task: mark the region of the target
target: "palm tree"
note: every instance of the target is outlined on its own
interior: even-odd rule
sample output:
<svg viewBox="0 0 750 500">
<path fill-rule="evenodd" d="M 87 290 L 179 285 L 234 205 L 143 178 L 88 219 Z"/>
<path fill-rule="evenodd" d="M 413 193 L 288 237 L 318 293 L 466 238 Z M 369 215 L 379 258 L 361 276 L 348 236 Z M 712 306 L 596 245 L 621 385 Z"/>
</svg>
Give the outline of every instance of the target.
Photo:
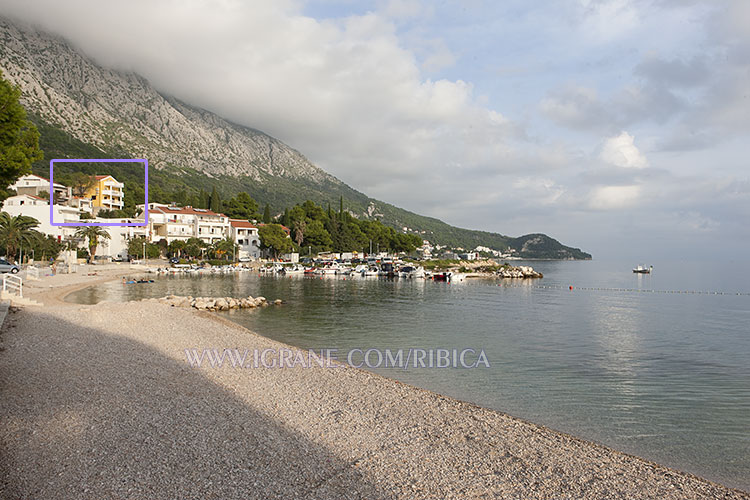
<svg viewBox="0 0 750 500">
<path fill-rule="evenodd" d="M 236 251 L 236 246 L 234 242 L 231 238 L 227 237 L 214 243 L 213 249 L 217 257 L 224 258 L 230 254 L 234 255 Z"/>
<path fill-rule="evenodd" d="M 99 226 L 82 226 L 77 229 L 74 235 L 77 238 L 84 239 L 88 239 L 89 257 L 89 263 L 92 263 L 99 243 L 99 238 L 110 239 L 110 235 L 106 230 Z"/>
<path fill-rule="evenodd" d="M 43 235 L 39 232 L 33 229 L 39 225 L 39 220 L 32 217 L 23 215 L 13 216 L 5 212 L 0 212 L 0 243 L 5 244 L 6 255 L 9 260 L 13 260 L 20 246 L 29 246 Z"/>
</svg>

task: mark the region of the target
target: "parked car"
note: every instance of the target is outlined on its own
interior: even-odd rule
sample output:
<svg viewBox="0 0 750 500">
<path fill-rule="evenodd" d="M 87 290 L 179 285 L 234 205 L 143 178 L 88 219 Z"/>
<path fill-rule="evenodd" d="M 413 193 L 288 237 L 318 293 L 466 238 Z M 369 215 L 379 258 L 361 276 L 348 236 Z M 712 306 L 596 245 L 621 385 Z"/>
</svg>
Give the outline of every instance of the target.
<svg viewBox="0 0 750 500">
<path fill-rule="evenodd" d="M 180 263 L 180 259 L 176 257 L 173 257 L 169 259 L 169 263 L 174 264 L 178 264 Z"/>
<path fill-rule="evenodd" d="M 16 265 L 11 263 L 4 259 L 0 259 L 0 273 L 5 273 L 9 272 L 13 274 L 17 274 L 20 270 L 19 266 Z"/>
</svg>

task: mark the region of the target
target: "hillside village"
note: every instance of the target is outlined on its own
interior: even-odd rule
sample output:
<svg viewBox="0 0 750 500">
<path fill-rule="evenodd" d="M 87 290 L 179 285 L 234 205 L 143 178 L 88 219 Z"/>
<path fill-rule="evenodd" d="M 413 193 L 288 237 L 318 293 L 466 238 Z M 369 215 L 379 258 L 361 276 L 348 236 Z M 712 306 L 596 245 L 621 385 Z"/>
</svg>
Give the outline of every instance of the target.
<svg viewBox="0 0 750 500">
<path fill-rule="evenodd" d="M 95 175 L 87 185 L 73 187 L 54 182 L 50 196 L 50 180 L 32 173 L 22 176 L 8 188 L 17 193 L 4 200 L 2 211 L 12 216 L 28 216 L 38 221 L 37 231 L 62 243 L 85 250 L 85 243 L 76 232 L 82 223 L 108 224 L 101 227 L 110 237 L 99 238 L 93 260 L 124 260 L 149 256 L 155 246 L 159 249 L 159 256 L 180 255 L 189 241 L 200 241 L 201 257 L 205 257 L 205 250 L 225 242 L 225 256 L 241 263 L 271 256 L 270 252 L 264 250 L 259 230 L 264 224 L 255 220 L 232 218 L 222 213 L 208 209 L 152 202 L 148 204 L 148 221 L 144 217 L 146 210 L 145 204 L 136 205 L 138 216 L 129 218 L 100 217 L 102 211 L 122 210 L 125 185 L 110 175 Z M 424 258 L 440 257 L 450 259 L 474 260 L 481 255 L 513 259 L 513 253 L 504 254 L 486 247 L 479 247 L 471 252 L 460 249 L 449 249 L 424 240 L 415 252 Z M 279 257 L 295 261 L 300 257 L 298 253 L 289 252 Z M 287 239 L 292 237 L 292 230 L 280 223 Z M 55 223 L 72 224 L 64 226 L 50 224 L 50 213 Z M 373 247 L 369 253 L 383 253 L 379 247 Z M 50 198 L 53 206 L 50 212 Z M 80 256 L 86 252 L 78 251 Z"/>
<path fill-rule="evenodd" d="M 31 174 L 20 177 L 11 187 L 17 194 L 4 200 L 2 211 L 12 216 L 22 215 L 32 217 L 40 222 L 36 230 L 61 242 L 76 241 L 76 226 L 59 226 L 51 224 L 50 217 L 51 212 L 55 223 L 143 224 L 128 226 L 107 226 L 102 228 L 109 233 L 109 239 L 102 238 L 97 246 L 95 258 L 111 260 L 124 260 L 138 255 L 129 254 L 129 244 L 134 239 L 140 239 L 152 245 L 164 240 L 166 248 L 175 241 L 186 242 L 192 238 L 196 238 L 208 246 L 224 240 L 231 240 L 236 246 L 235 259 L 243 261 L 261 257 L 260 239 L 258 233 L 259 224 L 246 220 L 232 219 L 225 215 L 206 209 L 154 203 L 148 204 L 148 221 L 144 220 L 145 204 L 137 205 L 141 217 L 127 218 L 108 218 L 98 217 L 99 211 L 122 209 L 125 184 L 108 175 L 97 175 L 92 186 L 79 195 L 73 194 L 72 188 L 58 183 L 53 184 L 52 207 L 50 211 L 50 180 Z"/>
</svg>

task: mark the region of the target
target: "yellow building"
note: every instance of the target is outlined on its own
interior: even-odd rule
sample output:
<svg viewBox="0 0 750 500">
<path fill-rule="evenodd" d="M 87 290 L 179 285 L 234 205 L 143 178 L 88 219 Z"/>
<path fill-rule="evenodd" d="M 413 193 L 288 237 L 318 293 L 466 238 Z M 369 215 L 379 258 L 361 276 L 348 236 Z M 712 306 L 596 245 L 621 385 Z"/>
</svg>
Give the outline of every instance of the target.
<svg viewBox="0 0 750 500">
<path fill-rule="evenodd" d="M 95 175 L 96 184 L 86 192 L 85 197 L 91 199 L 92 206 L 95 210 L 100 209 L 111 210 L 122 209 L 124 205 L 123 200 L 123 193 L 124 183 L 120 183 L 110 175 Z"/>
</svg>

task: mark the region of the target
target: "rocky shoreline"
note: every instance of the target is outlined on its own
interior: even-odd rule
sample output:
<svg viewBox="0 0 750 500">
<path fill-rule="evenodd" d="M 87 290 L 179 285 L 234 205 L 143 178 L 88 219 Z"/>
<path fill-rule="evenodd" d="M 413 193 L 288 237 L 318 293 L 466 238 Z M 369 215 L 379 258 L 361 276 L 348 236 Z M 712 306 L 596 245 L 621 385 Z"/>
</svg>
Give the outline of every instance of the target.
<svg viewBox="0 0 750 500">
<path fill-rule="evenodd" d="M 255 297 L 249 296 L 244 298 L 224 297 L 199 297 L 168 295 L 160 298 L 154 298 L 144 299 L 141 301 L 153 302 L 157 302 L 174 307 L 189 307 L 200 310 L 213 311 L 222 311 L 234 309 L 249 309 L 273 305 L 280 306 L 283 302 L 280 298 L 270 302 L 263 296 Z"/>
</svg>

